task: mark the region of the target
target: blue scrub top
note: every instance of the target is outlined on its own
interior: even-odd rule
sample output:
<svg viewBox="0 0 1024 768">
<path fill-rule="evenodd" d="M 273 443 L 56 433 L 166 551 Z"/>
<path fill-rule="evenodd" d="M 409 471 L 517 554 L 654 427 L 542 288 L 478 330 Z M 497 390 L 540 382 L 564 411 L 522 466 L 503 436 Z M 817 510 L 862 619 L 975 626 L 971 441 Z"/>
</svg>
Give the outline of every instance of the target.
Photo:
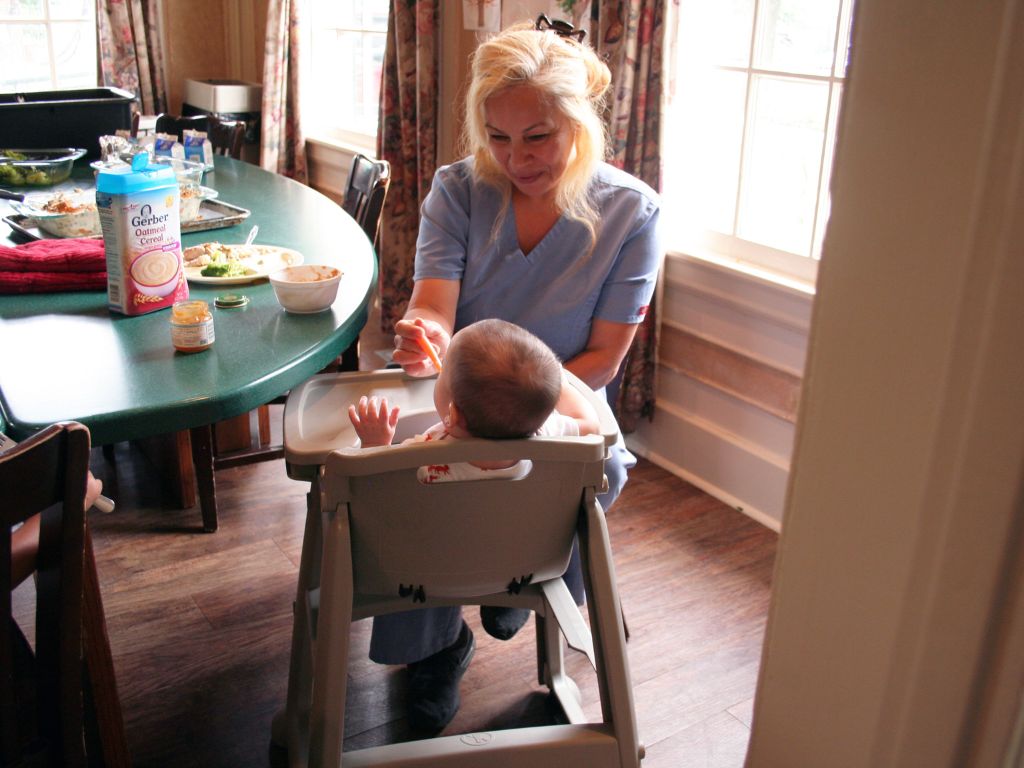
<svg viewBox="0 0 1024 768">
<path fill-rule="evenodd" d="M 632 176 L 605 163 L 600 164 L 590 185 L 591 198 L 599 215 L 596 246 L 591 250 L 590 234 L 583 224 L 561 216 L 540 243 L 527 255 L 518 246 L 514 213 L 510 207 L 496 234 L 493 230 L 502 208 L 502 191 L 471 179 L 472 157 L 439 169 L 422 208 L 413 279 L 461 280 L 454 330 L 482 319 L 497 318 L 518 324 L 544 340 L 564 362 L 570 360 L 585 348 L 593 318 L 632 325 L 641 322 L 651 301 L 663 251 L 658 227 L 660 198 L 650 187 Z"/>
</svg>

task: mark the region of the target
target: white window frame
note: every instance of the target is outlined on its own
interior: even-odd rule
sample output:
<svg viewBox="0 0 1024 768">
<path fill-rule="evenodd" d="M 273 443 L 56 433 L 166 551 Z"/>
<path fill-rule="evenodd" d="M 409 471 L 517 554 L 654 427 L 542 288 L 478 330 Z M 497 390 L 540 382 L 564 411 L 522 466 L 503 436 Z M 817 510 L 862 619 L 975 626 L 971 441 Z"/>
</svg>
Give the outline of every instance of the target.
<svg viewBox="0 0 1024 768">
<path fill-rule="evenodd" d="M 313 125 L 304 129 L 305 138 L 310 141 L 341 149 L 374 155 L 376 151 L 377 135 L 349 129 L 343 126 L 323 126 Z M 312 7 L 315 2 L 333 2 L 337 0 L 304 0 L 306 5 L 304 15 L 307 22 L 304 38 L 305 49 L 308 53 L 304 57 L 302 64 L 308 74 L 311 65 L 312 58 L 312 22 L 313 18 Z M 356 27 L 339 29 L 345 31 L 377 34 L 378 30 Z M 304 99 L 308 98 L 311 79 L 308 75 L 304 79 Z"/>
<path fill-rule="evenodd" d="M 87 16 L 68 18 L 50 19 L 50 0 L 43 0 L 42 7 L 42 16 L 26 16 L 7 18 L 0 18 L 0 25 L 6 25 L 42 24 L 46 27 L 47 53 L 50 82 L 48 86 L 30 90 L 18 89 L 19 92 L 25 92 L 55 90 L 65 87 L 58 82 L 58 71 L 52 32 L 54 26 L 72 23 L 90 22 L 94 30 L 96 26 L 95 6 L 91 3 L 87 7 L 93 8 L 93 13 Z M 97 64 L 94 70 L 93 88 L 99 83 L 99 70 Z"/>
<path fill-rule="evenodd" d="M 742 74 L 746 78 L 740 151 L 738 162 L 736 192 L 731 234 L 700 228 L 684 229 L 685 210 L 674 216 L 671 196 L 666 198 L 663 210 L 669 211 L 668 221 L 675 221 L 676 230 L 671 223 L 667 232 L 669 252 L 706 259 L 776 283 L 794 285 L 812 290 L 817 274 L 823 229 L 827 221 L 828 190 L 837 126 L 838 107 L 845 80 L 845 66 L 837 59 L 849 50 L 840 41 L 849 40 L 853 0 L 841 0 L 835 31 L 832 67 L 828 75 L 799 73 L 755 66 L 759 14 L 764 0 L 755 0 L 746 66 L 718 64 L 710 66 L 715 70 Z M 756 77 L 771 77 L 828 84 L 824 121 L 826 128 L 819 165 L 816 203 L 808 254 L 799 254 L 781 250 L 745 239 L 737 235 L 743 198 L 743 171 L 749 158 L 753 84 Z M 665 98 L 666 138 L 671 136 L 671 95 L 666 88 Z M 675 79 L 673 52 L 666 50 L 665 73 Z M 665 173 L 672 173 L 671 168 L 665 167 Z"/>
</svg>

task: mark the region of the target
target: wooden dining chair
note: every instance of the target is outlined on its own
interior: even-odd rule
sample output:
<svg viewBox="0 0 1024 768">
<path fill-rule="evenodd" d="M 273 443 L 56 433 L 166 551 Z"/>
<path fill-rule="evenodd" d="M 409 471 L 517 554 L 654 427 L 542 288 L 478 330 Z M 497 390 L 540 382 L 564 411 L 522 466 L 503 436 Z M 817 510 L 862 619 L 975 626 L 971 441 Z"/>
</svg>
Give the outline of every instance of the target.
<svg viewBox="0 0 1024 768">
<path fill-rule="evenodd" d="M 372 160 L 361 154 L 355 154 L 351 166 L 342 203 L 342 207 L 362 228 L 376 251 L 378 244 L 381 216 L 391 180 L 390 165 L 387 160 Z M 358 336 L 335 362 L 324 371 L 358 371 L 358 346 L 359 340 Z"/>
<path fill-rule="evenodd" d="M 4 501 L 0 508 L 0 579 L 4 584 L 5 615 L 0 626 L 0 653 L 4 678 L 0 695 L 0 729 L 2 733 L 2 765 L 82 766 L 87 765 L 128 766 L 128 753 L 90 537 L 84 510 L 90 443 L 89 431 L 79 423 L 64 423 L 50 426 L 0 455 L 0 485 L 4 490 Z M 35 649 L 33 653 L 12 613 L 12 528 L 37 514 L 41 515 L 36 567 Z"/>
<path fill-rule="evenodd" d="M 341 207 L 361 226 L 376 250 L 382 210 L 390 183 L 390 166 L 387 160 L 372 160 L 361 154 L 355 154 L 351 166 Z"/>
</svg>

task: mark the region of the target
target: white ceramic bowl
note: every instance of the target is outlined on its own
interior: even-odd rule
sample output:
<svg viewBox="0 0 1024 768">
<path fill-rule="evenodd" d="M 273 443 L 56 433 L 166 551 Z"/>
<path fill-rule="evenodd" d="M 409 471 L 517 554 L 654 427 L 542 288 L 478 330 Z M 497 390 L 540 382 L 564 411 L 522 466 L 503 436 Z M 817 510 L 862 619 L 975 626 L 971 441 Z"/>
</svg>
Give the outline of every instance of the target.
<svg viewBox="0 0 1024 768">
<path fill-rule="evenodd" d="M 60 238 L 79 237 L 98 237 L 101 232 L 100 222 L 96 206 L 94 194 L 90 191 L 76 189 L 52 194 L 38 194 L 26 196 L 24 202 L 12 204 L 16 211 L 31 218 L 37 227 L 48 233 Z"/>
<path fill-rule="evenodd" d="M 271 274 L 269 278 L 279 302 L 287 312 L 302 314 L 309 314 L 327 310 L 333 303 L 337 295 L 342 272 L 330 266 L 312 264 L 288 267 Z"/>
<path fill-rule="evenodd" d="M 200 209 L 203 201 L 218 198 L 218 192 L 212 188 L 196 185 L 179 185 L 179 202 L 180 224 L 185 224 L 194 221 L 199 215 Z"/>
</svg>

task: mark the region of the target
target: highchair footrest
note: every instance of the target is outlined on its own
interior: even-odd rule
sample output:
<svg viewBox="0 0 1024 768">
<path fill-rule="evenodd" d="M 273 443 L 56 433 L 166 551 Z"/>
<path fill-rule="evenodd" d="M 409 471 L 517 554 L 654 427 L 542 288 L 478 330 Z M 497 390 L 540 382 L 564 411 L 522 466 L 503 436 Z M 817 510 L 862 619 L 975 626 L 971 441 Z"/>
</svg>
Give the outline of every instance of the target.
<svg viewBox="0 0 1024 768">
<path fill-rule="evenodd" d="M 559 578 L 545 582 L 540 585 L 546 601 L 570 647 L 585 654 L 594 668 L 596 668 L 591 632 L 563 580 Z"/>
</svg>

